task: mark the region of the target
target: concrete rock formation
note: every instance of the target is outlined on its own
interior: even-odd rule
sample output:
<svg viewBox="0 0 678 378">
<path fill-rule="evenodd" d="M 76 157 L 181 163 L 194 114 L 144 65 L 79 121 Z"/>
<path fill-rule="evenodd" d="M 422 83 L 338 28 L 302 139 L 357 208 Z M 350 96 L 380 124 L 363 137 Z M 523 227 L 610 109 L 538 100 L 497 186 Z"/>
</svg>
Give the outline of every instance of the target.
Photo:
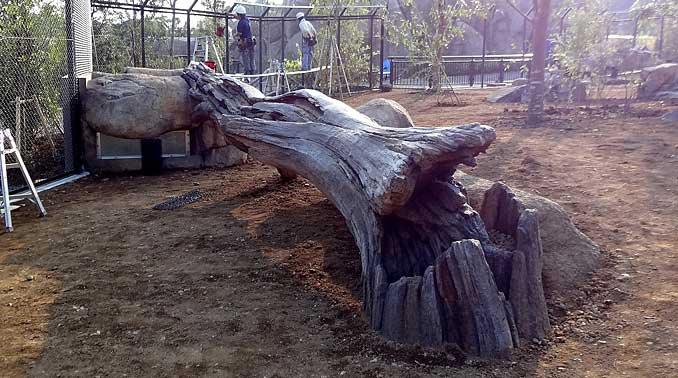
<svg viewBox="0 0 678 378">
<path fill-rule="evenodd" d="M 527 95 L 528 89 L 528 85 L 518 85 L 514 86 L 511 86 L 499 89 L 493 92 L 488 96 L 487 100 L 492 103 L 518 103 L 523 102 Z"/>
<path fill-rule="evenodd" d="M 414 122 L 405 108 L 395 101 L 382 98 L 376 98 L 363 105 L 356 108 L 357 111 L 369 117 L 378 124 L 383 127 L 404 128 L 414 127 Z"/>
<path fill-rule="evenodd" d="M 137 139 L 157 137 L 167 132 L 177 130 L 187 130 L 197 126 L 192 124 L 190 117 L 191 108 L 188 96 L 188 85 L 181 77 L 173 76 L 155 76 L 140 74 L 123 74 L 119 75 L 104 76 L 89 81 L 84 99 L 84 118 L 89 126 L 95 131 L 121 138 Z"/>
<path fill-rule="evenodd" d="M 164 159 L 163 166 L 167 168 L 190 168 L 230 166 L 244 163 L 247 155 L 228 143 L 220 129 L 209 123 L 196 123 L 191 120 L 191 102 L 188 94 L 189 88 L 185 80 L 180 76 L 183 70 L 160 70 L 140 68 L 127 68 L 122 75 L 99 74 L 87 83 L 87 88 L 83 96 L 83 130 L 82 134 L 86 163 L 90 171 L 120 171 L 141 169 L 138 159 L 101 160 L 97 158 L 98 139 L 96 133 L 127 139 L 156 138 L 168 132 L 180 130 L 190 130 L 193 135 L 190 147 L 191 155 L 184 158 Z"/>
<path fill-rule="evenodd" d="M 199 122 L 211 121 L 219 126 L 229 141 L 261 162 L 274 166 L 287 177 L 302 176 L 312 182 L 342 213 L 361 254 L 364 311 L 372 328 L 391 340 L 438 347 L 452 342 L 470 354 L 488 357 L 501 357 L 525 340 L 543 337 L 550 329 L 541 279 L 542 253 L 537 216 L 514 197 L 509 201 L 494 201 L 498 216 L 507 227 L 496 227 L 517 239 L 515 247 L 502 246 L 491 239 L 479 214 L 470 207 L 462 186 L 455 180 L 454 173 L 459 164 L 476 165 L 475 156 L 484 151 L 495 138 L 494 129 L 478 124 L 433 128 L 386 128 L 347 105 L 313 90 L 301 90 L 270 98 L 252 97 L 245 85 L 228 77 L 218 78 L 201 65 L 184 70 L 184 77 L 190 84 L 190 95 L 195 102 L 192 119 Z M 497 193 L 501 198 L 514 195 L 503 185 Z"/>
<path fill-rule="evenodd" d="M 580 282 L 585 282 L 593 271 L 600 266 L 601 260 L 600 251 L 597 245 L 576 228 L 563 208 L 556 203 L 543 197 L 524 191 L 513 189 L 516 198 L 523 202 L 525 207 L 536 210 L 543 249 L 543 269 L 544 291 L 547 297 L 562 297 L 567 298 Z M 488 210 L 481 208 L 484 194 L 495 184 L 491 181 L 469 175 L 459 171 L 454 175 L 466 190 L 471 204 L 475 209 L 480 208 L 481 215 Z"/>
<path fill-rule="evenodd" d="M 657 95 L 662 92 L 678 92 L 678 63 L 665 63 L 657 66 L 644 68 L 641 72 L 640 76 L 642 81 L 639 90 L 639 97 L 650 99 L 657 99 Z"/>
<path fill-rule="evenodd" d="M 674 110 L 666 113 L 660 117 L 661 120 L 665 122 L 674 124 L 678 125 L 678 110 Z"/>
</svg>

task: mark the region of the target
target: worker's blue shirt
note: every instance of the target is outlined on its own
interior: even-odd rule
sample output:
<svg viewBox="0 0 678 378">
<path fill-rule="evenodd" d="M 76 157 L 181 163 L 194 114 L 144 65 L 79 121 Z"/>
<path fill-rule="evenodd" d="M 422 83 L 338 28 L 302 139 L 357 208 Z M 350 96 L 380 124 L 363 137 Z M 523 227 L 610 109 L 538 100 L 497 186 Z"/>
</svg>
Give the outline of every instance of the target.
<svg viewBox="0 0 678 378">
<path fill-rule="evenodd" d="M 239 21 L 237 25 L 237 32 L 241 34 L 241 38 L 245 39 L 252 38 L 252 34 L 249 19 L 246 17 L 242 17 Z"/>
</svg>

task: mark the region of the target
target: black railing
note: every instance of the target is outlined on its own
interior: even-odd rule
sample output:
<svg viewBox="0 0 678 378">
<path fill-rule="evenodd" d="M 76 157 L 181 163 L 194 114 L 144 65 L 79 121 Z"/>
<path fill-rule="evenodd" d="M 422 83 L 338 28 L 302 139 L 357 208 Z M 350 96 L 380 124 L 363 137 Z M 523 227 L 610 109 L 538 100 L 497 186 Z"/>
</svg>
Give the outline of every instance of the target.
<svg viewBox="0 0 678 378">
<path fill-rule="evenodd" d="M 531 54 L 516 54 L 512 55 L 462 56 L 443 56 L 443 68 L 447 78 L 442 85 L 480 87 L 490 84 L 509 82 L 519 78 L 526 77 L 528 67 L 532 57 Z M 391 56 L 390 61 L 390 72 L 388 76 L 393 87 L 427 87 L 430 83 L 431 70 L 429 60 L 423 57 Z"/>
</svg>

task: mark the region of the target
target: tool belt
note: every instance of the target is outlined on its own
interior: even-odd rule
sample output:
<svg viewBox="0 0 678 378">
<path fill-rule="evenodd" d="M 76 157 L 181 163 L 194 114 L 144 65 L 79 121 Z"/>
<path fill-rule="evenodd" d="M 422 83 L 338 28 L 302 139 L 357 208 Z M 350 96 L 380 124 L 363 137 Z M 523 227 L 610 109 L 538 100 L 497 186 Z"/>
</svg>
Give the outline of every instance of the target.
<svg viewBox="0 0 678 378">
<path fill-rule="evenodd" d="M 245 49 L 253 48 L 256 44 L 256 39 L 257 38 L 254 37 L 250 38 L 240 38 L 238 42 L 238 48 L 241 50 L 247 50 Z"/>
<path fill-rule="evenodd" d="M 316 45 L 317 43 L 317 38 L 314 36 L 310 37 L 305 37 L 303 38 L 307 45 L 311 47 Z"/>
</svg>

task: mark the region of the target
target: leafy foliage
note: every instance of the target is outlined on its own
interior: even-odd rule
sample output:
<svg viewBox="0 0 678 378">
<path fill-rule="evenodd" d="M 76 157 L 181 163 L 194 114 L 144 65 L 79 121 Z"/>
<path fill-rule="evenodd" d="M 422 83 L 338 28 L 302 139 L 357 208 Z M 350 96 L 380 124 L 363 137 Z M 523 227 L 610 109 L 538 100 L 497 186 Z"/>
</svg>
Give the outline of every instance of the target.
<svg viewBox="0 0 678 378">
<path fill-rule="evenodd" d="M 653 47 L 658 48 L 661 41 L 661 58 L 670 61 L 678 61 L 678 3 L 674 0 L 655 0 L 648 2 L 636 2 L 631 9 L 635 12 L 642 12 L 645 17 L 641 17 L 639 28 L 641 34 L 645 36 L 652 36 L 656 38 L 652 39 L 655 43 Z M 663 17 L 663 41 L 661 37 L 662 33 L 662 26 L 661 17 Z"/>
<path fill-rule="evenodd" d="M 431 62 L 430 73 L 432 80 L 432 92 L 440 92 L 441 86 L 442 56 L 446 47 L 456 38 L 463 38 L 463 28 L 462 21 L 477 17 L 483 17 L 487 13 L 488 7 L 481 0 L 435 0 L 430 10 L 423 10 L 418 8 L 415 0 L 398 0 L 400 12 L 390 12 L 387 27 L 389 40 L 399 45 L 406 47 L 410 54 L 414 56 L 422 56 Z"/>
<path fill-rule="evenodd" d="M 94 65 L 96 70 L 105 72 L 118 73 L 128 66 L 141 66 L 141 30 L 140 15 L 136 12 L 94 8 L 93 22 L 94 46 Z M 165 15 L 145 12 L 145 29 L 146 59 L 147 67 L 156 68 L 167 68 L 185 65 L 184 59 L 170 57 L 170 39 L 172 28 L 172 18 Z M 175 36 L 185 36 L 185 31 L 178 19 L 175 19 Z M 185 51 L 173 51 L 174 55 L 185 55 Z"/>
<path fill-rule="evenodd" d="M 4 0 L 0 5 L 0 54 L 2 61 L 0 70 L 0 128 L 10 128 L 20 144 L 22 155 L 35 179 L 63 172 L 63 166 L 58 157 L 58 145 L 63 138 L 62 129 L 61 90 L 66 84 L 62 79 L 67 73 L 67 49 L 63 3 L 34 0 Z"/>
<path fill-rule="evenodd" d="M 361 20 L 340 20 L 340 42 L 341 58 L 348 82 L 351 84 L 364 83 L 368 81 L 369 67 L 369 49 L 367 41 L 367 21 Z M 318 32 L 318 43 L 315 48 L 314 63 L 315 67 L 330 65 L 332 45 L 336 42 L 336 36 L 338 23 L 336 19 L 329 22 L 314 25 Z M 361 5 L 370 5 L 371 1 L 361 0 L 311 0 L 311 6 L 327 6 L 327 9 L 319 9 L 315 13 L 319 15 L 329 15 L 336 14 L 337 10 L 344 6 Z M 338 74 L 337 57 L 335 53 L 333 64 L 334 70 L 332 81 L 335 88 L 345 86 L 344 73 Z M 325 71 L 320 73 L 318 82 L 321 86 L 329 84 L 329 73 Z M 360 10 L 351 10 L 350 15 L 365 14 L 368 10 L 362 9 Z"/>
</svg>

